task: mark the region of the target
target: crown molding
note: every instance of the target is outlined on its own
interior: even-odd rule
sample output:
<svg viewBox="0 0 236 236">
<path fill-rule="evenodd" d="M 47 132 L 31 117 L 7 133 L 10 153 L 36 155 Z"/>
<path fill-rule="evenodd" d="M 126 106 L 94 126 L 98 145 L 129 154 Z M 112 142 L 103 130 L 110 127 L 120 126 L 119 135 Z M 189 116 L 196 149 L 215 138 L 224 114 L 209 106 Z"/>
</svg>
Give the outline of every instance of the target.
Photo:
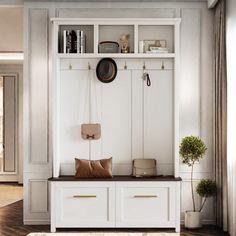
<svg viewBox="0 0 236 236">
<path fill-rule="evenodd" d="M 166 2 L 165 0 L 86 0 L 72 0 L 68 1 L 64 0 L 41 0 L 37 1 L 27 0 L 0 0 L 0 7 L 7 6 L 21 6 L 25 4 L 23 3 L 30 2 L 51 2 Z M 167 2 L 207 2 L 207 0 L 168 0 Z M 208 5 L 210 1 L 211 2 L 218 1 L 216 0 L 208 0 Z"/>
</svg>

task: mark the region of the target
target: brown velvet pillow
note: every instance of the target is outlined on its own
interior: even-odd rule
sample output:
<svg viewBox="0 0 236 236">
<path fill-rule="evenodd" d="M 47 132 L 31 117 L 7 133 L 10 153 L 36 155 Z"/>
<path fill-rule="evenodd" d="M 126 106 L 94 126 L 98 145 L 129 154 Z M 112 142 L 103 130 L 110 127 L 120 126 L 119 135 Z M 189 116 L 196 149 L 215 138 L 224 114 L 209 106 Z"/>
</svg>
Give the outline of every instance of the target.
<svg viewBox="0 0 236 236">
<path fill-rule="evenodd" d="M 78 178 L 112 178 L 112 158 L 99 160 L 91 160 L 79 159 L 75 158 L 75 166 L 76 170 L 75 177 Z"/>
</svg>

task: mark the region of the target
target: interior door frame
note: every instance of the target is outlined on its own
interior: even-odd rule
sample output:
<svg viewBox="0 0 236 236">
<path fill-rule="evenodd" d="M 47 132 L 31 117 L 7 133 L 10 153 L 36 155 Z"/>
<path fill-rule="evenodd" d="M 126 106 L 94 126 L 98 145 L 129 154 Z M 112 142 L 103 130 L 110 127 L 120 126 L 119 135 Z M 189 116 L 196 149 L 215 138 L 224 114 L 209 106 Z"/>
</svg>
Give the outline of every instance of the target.
<svg viewBox="0 0 236 236">
<path fill-rule="evenodd" d="M 15 116 L 14 120 L 15 130 L 14 144 L 15 152 L 14 150 L 15 158 L 15 171 L 13 172 L 0 172 L 0 181 L 7 181 L 5 182 L 12 181 L 17 181 L 18 183 L 19 165 L 19 138 L 18 140 L 19 134 L 19 74 L 16 72 L 1 72 L 0 70 L 0 77 L 8 77 L 10 76 L 15 78 L 15 86 L 14 90 L 15 96 Z"/>
</svg>

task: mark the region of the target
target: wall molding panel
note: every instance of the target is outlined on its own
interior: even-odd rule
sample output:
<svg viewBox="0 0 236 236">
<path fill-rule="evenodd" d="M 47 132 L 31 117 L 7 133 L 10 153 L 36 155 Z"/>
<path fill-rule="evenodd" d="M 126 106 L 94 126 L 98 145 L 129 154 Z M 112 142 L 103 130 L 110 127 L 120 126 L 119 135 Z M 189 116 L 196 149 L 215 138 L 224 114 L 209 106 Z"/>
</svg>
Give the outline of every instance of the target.
<svg viewBox="0 0 236 236">
<path fill-rule="evenodd" d="M 200 62 L 201 58 L 200 56 L 201 50 L 201 9 L 189 9 L 181 9 L 181 41 L 180 47 L 181 53 L 181 68 L 180 91 L 180 136 L 181 138 L 187 135 L 195 135 L 200 136 L 200 126 L 201 128 L 200 119 L 201 110 L 200 103 L 200 84 L 201 66 Z M 185 65 L 188 60 L 188 66 Z"/>
<path fill-rule="evenodd" d="M 14 173 L 17 174 L 18 170 L 18 158 L 17 154 L 18 154 L 17 150 L 18 146 L 17 143 L 18 131 L 17 133 L 18 127 L 18 111 L 17 113 L 18 105 L 17 107 L 18 101 L 18 89 L 17 85 L 18 79 L 18 74 L 14 74 L 10 75 L 5 75 L 4 78 L 4 88 L 3 86 L 4 93 L 3 91 L 4 99 L 3 98 L 4 106 L 3 104 L 4 112 L 4 139 L 3 137 L 4 143 L 4 156 L 5 156 L 3 168 L 4 172 Z"/>
<path fill-rule="evenodd" d="M 24 173 L 24 223 L 27 224 L 40 224 L 49 222 L 49 215 L 50 217 L 49 206 L 50 202 L 49 201 L 49 190 L 48 183 L 47 179 L 52 176 L 50 172 L 42 172 L 40 173 Z"/>
<path fill-rule="evenodd" d="M 29 208 L 31 213 L 37 213 L 41 212 L 44 213 L 48 213 L 48 199 L 49 201 L 48 194 L 48 182 L 47 180 L 35 179 L 30 179 L 29 182 L 29 200 L 30 198 Z M 47 201 L 41 202 L 40 199 L 42 199 L 40 198 L 47 199 Z M 39 195 L 38 193 L 39 192 L 43 195 Z"/>
<path fill-rule="evenodd" d="M 49 77 L 48 64 L 49 64 L 48 57 L 49 37 L 48 32 L 49 16 L 48 9 L 30 9 L 29 12 L 29 78 L 30 88 L 29 92 L 30 114 L 30 130 L 29 137 L 30 147 L 29 163 L 34 164 L 48 164 L 48 96 L 48 75 Z"/>
<path fill-rule="evenodd" d="M 50 56 L 50 42 L 51 38 L 50 27 L 50 18 L 54 17 L 53 11 L 47 6 L 33 6 L 29 3 L 25 3 L 24 9 L 25 39 L 24 82 L 24 136 L 24 192 L 24 224 L 48 224 L 50 215 L 49 210 L 49 192 L 47 179 L 52 176 L 52 169 L 51 165 L 52 161 L 50 155 L 50 135 L 49 130 L 50 114 L 49 110 L 50 106 L 49 102 L 50 68 L 49 58 Z"/>
</svg>

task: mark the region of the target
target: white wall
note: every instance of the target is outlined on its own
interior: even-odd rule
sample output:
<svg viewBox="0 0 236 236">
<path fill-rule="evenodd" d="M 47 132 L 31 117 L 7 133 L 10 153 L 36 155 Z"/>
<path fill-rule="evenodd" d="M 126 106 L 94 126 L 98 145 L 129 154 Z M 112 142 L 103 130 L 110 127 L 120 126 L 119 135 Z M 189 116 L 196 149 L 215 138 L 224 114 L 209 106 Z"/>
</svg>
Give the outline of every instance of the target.
<svg viewBox="0 0 236 236">
<path fill-rule="evenodd" d="M 25 69 L 25 114 L 30 114 L 25 119 L 24 141 L 25 171 L 24 177 L 25 189 L 25 210 L 24 219 L 25 223 L 44 223 L 49 221 L 48 214 L 49 203 L 47 197 L 47 193 L 42 196 L 33 192 L 38 187 L 40 191 L 47 191 L 47 177 L 52 176 L 51 155 L 51 115 L 47 110 L 50 109 L 50 97 L 46 91 L 50 88 L 50 78 L 47 76 L 50 71 L 50 66 L 47 55 L 51 53 L 47 48 L 49 42 L 48 37 L 50 30 L 49 18 L 54 16 L 61 17 L 182 17 L 181 32 L 181 68 L 180 91 L 180 136 L 181 138 L 187 135 L 200 135 L 206 143 L 208 148 L 207 156 L 202 160 L 200 164 L 196 165 L 194 178 L 196 182 L 203 178 L 213 178 L 213 91 L 212 66 L 212 42 L 213 38 L 212 25 L 212 13 L 207 8 L 207 2 L 176 3 L 122 3 L 78 3 L 36 4 L 30 3 L 25 5 L 25 37 L 31 40 L 25 43 L 26 54 Z M 190 183 L 190 169 L 180 164 L 181 175 L 183 179 L 182 190 L 182 212 L 191 208 Z M 207 202 L 203 215 L 205 223 L 215 223 L 213 198 Z M 34 47 L 38 47 L 39 53 L 30 48 L 32 42 Z M 41 33 L 40 37 L 36 37 L 39 29 Z M 34 146 L 34 143 L 41 146 L 40 153 L 38 146 Z M 37 68 L 40 63 L 40 74 Z M 33 107 L 31 101 L 35 102 Z M 38 109 L 33 109 L 36 105 Z M 36 125 L 40 124 L 40 129 Z M 41 88 L 40 92 L 37 88 Z"/>
<path fill-rule="evenodd" d="M 0 7 L 0 32 L 1 30 L 0 37 L 0 52 L 22 52 L 23 50 L 23 7 Z"/>
<path fill-rule="evenodd" d="M 235 159 L 236 153 L 235 145 L 236 135 L 236 90 L 235 92 L 236 84 L 236 73 L 235 69 L 236 53 L 235 55 L 236 49 L 236 23 L 235 25 L 236 19 L 236 0 L 226 0 L 227 7 L 226 14 L 226 32 L 227 54 L 227 91 L 228 95 L 227 96 L 228 106 L 227 104 L 228 114 L 227 145 L 228 161 L 228 165 L 229 181 L 232 187 L 229 190 L 229 211 L 230 209 L 229 216 L 229 231 L 231 236 L 236 236 L 236 223 L 235 225 L 236 219 L 236 157 Z"/>
</svg>

